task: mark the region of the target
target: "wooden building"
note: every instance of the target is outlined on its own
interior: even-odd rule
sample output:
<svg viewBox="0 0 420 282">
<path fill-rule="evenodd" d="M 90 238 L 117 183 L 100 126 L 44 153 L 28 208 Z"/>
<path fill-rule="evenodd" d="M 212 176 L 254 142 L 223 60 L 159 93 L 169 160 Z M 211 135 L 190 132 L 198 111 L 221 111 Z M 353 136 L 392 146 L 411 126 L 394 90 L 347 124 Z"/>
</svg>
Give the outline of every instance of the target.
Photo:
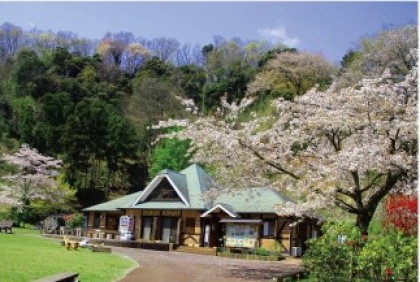
<svg viewBox="0 0 420 282">
<path fill-rule="evenodd" d="M 296 224 L 297 219 L 293 217 L 281 217 L 276 214 L 276 205 L 281 205 L 287 200 L 277 192 L 266 188 L 246 188 L 221 194 L 212 200 L 206 200 L 204 195 L 210 188 L 213 182 L 212 178 L 199 166 L 194 164 L 179 172 L 165 170 L 156 176 L 144 190 L 113 200 L 84 209 L 88 217 L 88 228 L 95 232 L 99 233 L 106 238 L 120 238 L 119 225 L 120 216 L 128 216 L 133 220 L 132 233 L 132 239 L 147 242 L 161 242 L 198 247 L 216 247 L 220 246 L 231 247 L 245 247 L 249 248 L 260 247 L 268 249 L 280 249 L 285 252 L 290 252 L 292 247 L 305 247 L 304 242 L 309 238 L 317 235 L 318 229 L 314 220 L 306 219 Z"/>
</svg>

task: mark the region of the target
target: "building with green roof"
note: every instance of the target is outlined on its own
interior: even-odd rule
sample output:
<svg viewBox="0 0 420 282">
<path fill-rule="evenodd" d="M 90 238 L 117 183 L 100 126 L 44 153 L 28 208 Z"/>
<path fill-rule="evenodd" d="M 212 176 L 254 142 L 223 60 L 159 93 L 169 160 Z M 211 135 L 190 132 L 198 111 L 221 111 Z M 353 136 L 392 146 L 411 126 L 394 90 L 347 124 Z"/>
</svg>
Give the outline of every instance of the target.
<svg viewBox="0 0 420 282">
<path fill-rule="evenodd" d="M 299 220 L 293 216 L 287 217 L 277 216 L 276 207 L 290 200 L 271 189 L 262 187 L 245 188 L 222 193 L 210 199 L 206 193 L 214 186 L 214 181 L 198 164 L 193 164 L 178 172 L 167 169 L 160 172 L 148 185 L 144 190 L 86 208 L 84 212 L 88 215 L 88 227 L 92 230 L 91 234 L 104 234 L 107 238 L 139 240 L 145 242 L 160 242 L 199 247 L 205 246 L 214 247 L 218 246 L 251 248 L 262 247 L 269 249 L 280 248 L 284 251 L 290 251 L 292 247 L 304 248 L 304 242 L 310 237 L 316 236 L 318 228 L 312 219 Z"/>
</svg>

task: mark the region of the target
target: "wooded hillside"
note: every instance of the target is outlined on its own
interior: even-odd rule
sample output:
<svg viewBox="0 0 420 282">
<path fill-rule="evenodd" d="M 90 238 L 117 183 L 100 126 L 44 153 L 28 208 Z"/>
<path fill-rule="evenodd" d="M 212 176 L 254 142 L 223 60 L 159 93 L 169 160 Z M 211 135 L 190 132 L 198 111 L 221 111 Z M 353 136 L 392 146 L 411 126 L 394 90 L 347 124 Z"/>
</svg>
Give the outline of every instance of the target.
<svg viewBox="0 0 420 282">
<path fill-rule="evenodd" d="M 338 88 L 353 85 L 362 77 L 380 73 L 391 65 L 396 77 L 407 73 L 413 64 L 406 59 L 410 49 L 417 46 L 417 28 L 409 27 L 382 33 L 376 39 L 364 38 L 357 49 L 348 52 L 339 66 L 334 66 L 322 56 L 260 41 L 244 41 L 239 38 L 227 39 L 216 35 L 212 42 L 204 46 L 181 44 L 177 39 L 160 37 L 149 39 L 134 36 L 131 32 L 108 33 L 99 41 L 79 37 L 71 32 L 47 32 L 35 29 L 27 31 L 10 23 L 0 25 L 0 153 L 12 154 L 24 143 L 46 155 L 64 161 L 57 186 L 67 185 L 76 194 L 69 204 L 74 208 L 85 207 L 124 194 L 142 189 L 153 174 L 164 168 L 181 169 L 192 157 L 186 154 L 190 143 L 178 140 L 155 142 L 157 135 L 163 133 L 150 128 L 160 121 L 198 116 L 220 116 L 223 103 L 244 104 L 253 96 L 252 104 L 239 116 L 243 120 L 253 120 L 252 110 L 258 115 L 270 115 L 270 100 L 280 98 L 292 101 L 315 86 L 320 90 L 326 90 L 334 80 Z M 34 201 L 29 206 L 37 211 L 40 217 L 51 212 L 41 201 Z M 17 168 L 2 160 L 0 164 L 0 176 L 15 173 Z M 397 47 L 382 43 L 397 42 Z M 1 185 L 10 185 L 4 179 Z M 170 132 L 180 130 L 171 127 Z"/>
</svg>

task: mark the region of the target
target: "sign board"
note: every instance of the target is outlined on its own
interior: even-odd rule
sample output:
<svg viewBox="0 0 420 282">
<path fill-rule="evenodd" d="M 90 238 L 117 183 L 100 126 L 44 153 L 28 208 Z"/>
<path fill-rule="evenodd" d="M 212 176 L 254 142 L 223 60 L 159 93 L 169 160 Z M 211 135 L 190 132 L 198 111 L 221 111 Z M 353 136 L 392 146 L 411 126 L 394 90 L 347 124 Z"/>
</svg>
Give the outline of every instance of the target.
<svg viewBox="0 0 420 282">
<path fill-rule="evenodd" d="M 257 246 L 258 232 L 258 224 L 247 224 L 231 223 L 227 223 L 226 228 L 226 234 L 225 247 L 233 247 L 254 248 Z"/>
</svg>

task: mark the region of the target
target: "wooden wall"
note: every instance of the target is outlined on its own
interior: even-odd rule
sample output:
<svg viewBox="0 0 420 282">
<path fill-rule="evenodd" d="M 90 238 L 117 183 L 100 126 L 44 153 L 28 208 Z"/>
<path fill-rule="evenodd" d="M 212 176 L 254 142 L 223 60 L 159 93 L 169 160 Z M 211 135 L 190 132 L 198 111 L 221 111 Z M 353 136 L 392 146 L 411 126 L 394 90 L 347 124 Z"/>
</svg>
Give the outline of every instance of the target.
<svg viewBox="0 0 420 282">
<path fill-rule="evenodd" d="M 201 232 L 202 232 L 200 216 L 200 211 L 182 211 L 181 223 L 181 227 L 180 244 L 195 247 L 199 247 L 201 243 Z M 194 228 L 188 230 L 187 227 L 187 218 L 194 219 Z"/>
<path fill-rule="evenodd" d="M 185 245 L 195 247 L 199 247 L 202 242 L 203 223 L 200 217 L 201 211 L 167 210 L 150 210 L 128 209 L 124 213 L 129 216 L 133 216 L 135 220 L 134 231 L 134 240 L 142 239 L 142 217 L 153 217 L 154 233 L 154 238 L 159 239 L 161 217 L 171 217 L 178 218 L 178 225 L 177 229 L 179 234 L 178 241 L 180 245 Z M 279 217 L 274 214 L 255 214 L 244 214 L 241 218 L 259 219 L 264 220 L 269 219 L 274 220 L 274 237 L 261 237 L 263 225 L 260 228 L 260 233 L 259 246 L 268 250 L 280 250 L 284 252 L 290 252 L 291 247 L 298 246 L 303 248 L 305 239 L 310 238 L 313 228 L 311 222 L 307 222 L 301 223 L 292 229 L 289 225 L 295 221 L 291 218 Z M 112 212 L 100 212 L 100 229 L 106 229 L 106 217 L 109 215 L 118 216 L 123 215 L 123 212 L 118 213 Z M 93 228 L 94 224 L 95 212 L 88 212 L 88 227 Z M 221 218 L 225 217 L 223 213 L 218 215 Z M 194 220 L 193 228 L 191 225 L 192 220 Z M 188 222 L 190 226 L 187 226 L 187 220 Z"/>
</svg>

